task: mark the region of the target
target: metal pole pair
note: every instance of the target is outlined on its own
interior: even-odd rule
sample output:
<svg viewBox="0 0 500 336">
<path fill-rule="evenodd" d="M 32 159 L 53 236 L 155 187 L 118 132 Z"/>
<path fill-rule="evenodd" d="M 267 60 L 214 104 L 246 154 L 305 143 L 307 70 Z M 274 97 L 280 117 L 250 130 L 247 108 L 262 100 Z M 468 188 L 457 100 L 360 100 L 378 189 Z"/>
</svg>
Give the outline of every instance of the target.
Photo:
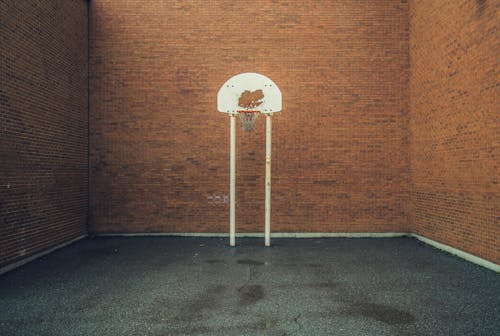
<svg viewBox="0 0 500 336">
<path fill-rule="evenodd" d="M 230 123 L 230 246 L 235 246 L 235 202 L 236 192 L 235 188 L 236 182 L 236 114 L 231 114 Z M 265 246 L 270 246 L 270 223 L 271 219 L 270 215 L 271 207 L 271 134 L 272 124 L 271 115 L 266 114 L 266 166 L 265 189 Z"/>
</svg>

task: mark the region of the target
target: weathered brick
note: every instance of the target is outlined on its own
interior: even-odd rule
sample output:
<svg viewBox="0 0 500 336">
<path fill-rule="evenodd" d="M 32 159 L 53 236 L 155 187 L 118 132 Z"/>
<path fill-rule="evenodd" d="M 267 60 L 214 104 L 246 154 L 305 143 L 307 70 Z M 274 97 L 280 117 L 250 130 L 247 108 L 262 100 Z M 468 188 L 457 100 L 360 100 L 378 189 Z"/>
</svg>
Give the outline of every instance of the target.
<svg viewBox="0 0 500 336">
<path fill-rule="evenodd" d="M 498 37 L 498 1 L 431 1 L 363 0 L 277 2 L 258 0 L 251 3 L 240 1 L 125 1 L 97 0 L 91 2 L 90 37 L 87 33 L 87 1 L 29 0 L 25 1 L 0 1 L 1 45 L 0 94 L 2 149 L 0 196 L 0 266 L 45 249 L 85 233 L 88 207 L 88 144 L 90 140 L 91 232 L 226 232 L 228 224 L 228 116 L 216 112 L 216 92 L 228 77 L 244 71 L 260 72 L 272 78 L 283 91 L 284 112 L 273 120 L 272 231 L 299 232 L 364 232 L 411 231 L 499 263 L 498 180 Z M 237 224 L 239 232 L 264 231 L 264 117 L 259 118 L 254 134 L 238 134 Z M 87 65 L 90 71 L 90 107 L 87 103 Z"/>
<path fill-rule="evenodd" d="M 0 3 L 0 133 L 0 267 L 86 233 L 86 221 L 88 206 L 88 115 L 87 72 L 88 66 L 87 1 L 38 0 L 2 1 Z"/>
<path fill-rule="evenodd" d="M 324 232 L 405 231 L 408 219 L 406 211 L 409 162 L 407 154 L 408 86 L 408 4 L 400 1 L 252 1 L 122 1 L 100 0 L 91 2 L 90 80 L 91 146 L 91 231 L 98 232 L 228 232 L 229 154 L 229 116 L 216 112 L 216 97 L 219 87 L 231 76 L 241 72 L 254 71 L 271 77 L 282 89 L 284 111 L 273 119 L 273 141 L 272 231 Z M 263 232 L 264 225 L 265 121 L 261 116 L 253 134 L 237 135 L 237 232 Z"/>
<path fill-rule="evenodd" d="M 500 264 L 500 229 L 498 206 L 500 202 L 500 190 L 498 186 L 500 153 L 499 140 L 499 98 L 498 57 L 500 52 L 498 41 L 498 17 L 499 1 L 430 1 L 416 0 L 410 2 L 410 129 L 412 134 L 410 147 L 411 167 L 411 230 L 430 238 Z"/>
</svg>

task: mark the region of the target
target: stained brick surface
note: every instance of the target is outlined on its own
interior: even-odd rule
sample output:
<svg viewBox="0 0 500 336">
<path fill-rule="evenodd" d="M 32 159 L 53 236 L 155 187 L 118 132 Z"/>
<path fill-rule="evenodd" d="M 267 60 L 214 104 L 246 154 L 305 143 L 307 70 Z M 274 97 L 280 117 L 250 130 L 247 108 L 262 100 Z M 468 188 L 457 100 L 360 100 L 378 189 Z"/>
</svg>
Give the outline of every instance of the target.
<svg viewBox="0 0 500 336">
<path fill-rule="evenodd" d="M 410 76 L 411 144 L 410 148 L 412 193 L 411 229 L 422 235 L 495 262 L 500 264 L 500 229 L 499 216 L 500 190 L 498 185 L 500 152 L 499 143 L 499 72 L 498 14 L 500 7 L 500 1 L 415 1 L 410 2 L 410 53 L 411 67 Z"/>
<path fill-rule="evenodd" d="M 0 1 L 0 127 L 1 131 L 0 192 L 0 267 L 85 233 L 90 192 L 89 232 L 228 232 L 229 116 L 216 112 L 216 94 L 221 84 L 235 73 L 254 71 L 269 76 L 282 88 L 284 112 L 273 119 L 273 160 L 272 231 L 291 232 L 414 232 L 500 264 L 498 163 L 499 159 L 498 1 L 350 0 L 328 1 L 227 1 L 93 0 L 90 6 L 90 26 L 87 26 L 87 0 Z M 253 134 L 237 133 L 237 232 L 263 232 L 264 210 L 265 119 L 260 116 Z M 88 166 L 90 157 L 90 191 Z"/>
<path fill-rule="evenodd" d="M 6 264 L 84 234 L 86 229 L 88 171 L 87 82 L 87 2 L 82 0 L 65 1 L 61 0 L 18 1 L 0 0 L 0 204 L 0 267 Z"/>
<path fill-rule="evenodd" d="M 251 71 L 267 75 L 279 85 L 283 94 L 284 113 L 273 118 L 273 150 L 272 231 L 328 232 L 333 231 L 404 231 L 407 223 L 406 203 L 409 165 L 407 154 L 408 16 L 406 1 L 225 1 L 122 1 L 96 0 L 91 3 L 90 80 L 91 146 L 91 231 L 96 232 L 228 232 L 229 148 L 229 116 L 216 112 L 216 95 L 221 84 L 236 73 Z M 237 134 L 237 232 L 264 231 L 265 121 L 261 116 L 253 134 Z"/>
</svg>

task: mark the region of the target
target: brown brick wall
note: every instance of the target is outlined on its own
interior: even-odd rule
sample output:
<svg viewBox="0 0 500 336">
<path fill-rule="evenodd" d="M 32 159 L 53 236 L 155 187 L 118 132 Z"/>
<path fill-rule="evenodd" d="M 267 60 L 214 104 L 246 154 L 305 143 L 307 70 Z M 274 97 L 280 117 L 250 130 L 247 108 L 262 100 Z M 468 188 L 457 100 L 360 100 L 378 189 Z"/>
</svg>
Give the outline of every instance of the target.
<svg viewBox="0 0 500 336">
<path fill-rule="evenodd" d="M 355 232 L 412 231 L 495 262 L 500 263 L 498 164 L 499 159 L 498 70 L 498 1 L 410 1 L 409 14 L 406 1 L 275 2 L 271 1 L 242 2 L 228 1 L 199 2 L 131 1 L 123 2 L 96 0 L 91 5 L 91 140 L 92 210 L 91 232 L 227 232 L 228 220 L 228 117 L 215 111 L 217 89 L 227 78 L 239 72 L 254 71 L 268 75 L 280 85 L 284 98 L 284 112 L 273 120 L 273 231 L 326 232 Z M 0 103 L 1 112 L 0 267 L 85 233 L 88 197 L 87 144 L 87 1 L 0 1 L 1 42 Z M 264 210 L 264 118 L 260 117 L 254 134 L 238 135 L 238 198 L 237 223 L 239 232 L 262 231 Z"/>
<path fill-rule="evenodd" d="M 229 117 L 216 112 L 216 93 L 226 79 L 240 72 L 254 71 L 268 76 L 280 86 L 284 99 L 284 112 L 273 120 L 273 155 L 272 230 L 285 232 L 406 231 L 408 219 L 406 209 L 409 165 L 407 125 L 408 111 L 408 3 L 395 0 L 287 1 L 132 1 L 96 0 L 91 3 L 90 63 L 91 163 L 91 232 L 228 232 Z M 253 134 L 237 137 L 237 232 L 264 231 L 264 198 L 265 122 L 260 118 Z"/>
<path fill-rule="evenodd" d="M 500 150 L 499 143 L 499 100 L 500 92 L 499 69 L 498 16 L 500 2 L 493 0 L 471 1 L 410 1 L 410 60 L 411 162 L 412 201 L 411 222 L 412 230 L 419 234 L 500 264 L 499 206 L 500 202 L 499 175 Z"/>
<path fill-rule="evenodd" d="M 5 1 L 1 0 L 0 5 L 0 209 L 0 267 L 76 237 L 85 234 L 88 197 L 88 186 L 87 67 L 87 2 L 82 0 L 41 0 Z"/>
</svg>

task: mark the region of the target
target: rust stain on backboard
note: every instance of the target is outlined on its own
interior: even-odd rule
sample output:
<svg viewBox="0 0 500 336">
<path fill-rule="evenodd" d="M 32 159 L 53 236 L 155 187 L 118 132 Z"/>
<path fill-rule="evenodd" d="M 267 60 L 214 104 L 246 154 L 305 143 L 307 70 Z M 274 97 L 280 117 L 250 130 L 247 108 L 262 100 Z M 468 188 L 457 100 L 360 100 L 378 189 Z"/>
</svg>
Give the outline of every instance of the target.
<svg viewBox="0 0 500 336">
<path fill-rule="evenodd" d="M 238 102 L 238 106 L 247 109 L 256 107 L 262 104 L 262 100 L 264 97 L 263 90 L 259 89 L 254 91 L 245 90 L 241 95 L 239 98 Z"/>
</svg>

